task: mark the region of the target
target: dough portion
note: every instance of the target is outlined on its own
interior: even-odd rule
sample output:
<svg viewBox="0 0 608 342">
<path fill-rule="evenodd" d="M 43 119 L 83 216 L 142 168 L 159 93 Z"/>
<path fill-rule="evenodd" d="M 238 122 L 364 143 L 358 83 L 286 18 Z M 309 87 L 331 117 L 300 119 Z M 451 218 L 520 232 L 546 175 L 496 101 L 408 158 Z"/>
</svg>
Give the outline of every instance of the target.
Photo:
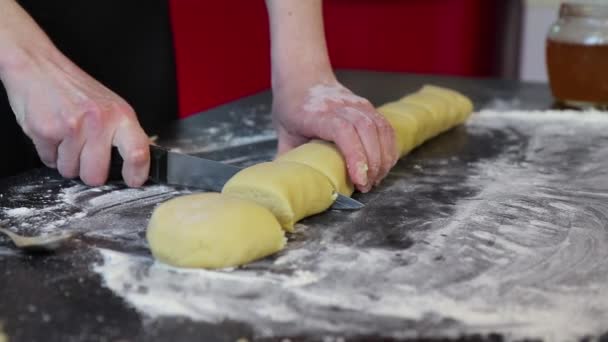
<svg viewBox="0 0 608 342">
<path fill-rule="evenodd" d="M 440 87 L 432 85 L 425 85 L 419 92 L 434 94 L 443 98 L 451 102 L 453 106 L 457 108 L 459 115 L 458 120 L 462 122 L 468 118 L 473 111 L 474 107 L 472 101 L 468 98 L 462 94 L 458 92 L 444 87 Z"/>
<path fill-rule="evenodd" d="M 3 329 L 3 325 L 0 321 L 0 342 L 9 342 L 9 340 L 8 336 L 4 333 Z"/>
<path fill-rule="evenodd" d="M 354 186 L 350 179 L 345 161 L 341 153 L 335 144 L 329 142 L 318 140 L 314 140 L 290 151 L 277 158 L 277 161 L 285 161 L 301 163 L 311 167 L 324 174 L 331 182 L 338 193 L 350 197 L 354 191 Z"/>
<path fill-rule="evenodd" d="M 384 116 L 395 131 L 395 137 L 400 156 L 404 156 L 408 153 L 418 144 L 416 142 L 423 139 L 418 135 L 423 132 L 427 123 L 421 120 L 420 121 L 413 115 L 408 114 L 407 110 L 398 110 L 393 107 L 408 106 L 406 103 L 391 103 L 388 107 L 383 106 L 378 108 L 378 111 Z"/>
<path fill-rule="evenodd" d="M 269 209 L 277 218 L 282 227 L 289 232 L 293 232 L 295 223 L 301 219 L 324 211 L 332 205 L 337 196 L 334 187 L 325 175 L 311 167 L 300 163 L 284 161 L 276 161 L 258 164 L 242 170 L 230 179 L 223 188 L 222 193 L 253 201 Z"/>
<path fill-rule="evenodd" d="M 270 211 L 254 202 L 218 193 L 202 193 L 174 198 L 156 207 L 148 224 L 147 239 L 153 255 L 159 260 L 171 265 L 183 267 L 196 267 L 213 269 L 237 266 L 247 263 L 280 251 L 285 245 L 284 233 L 278 221 Z"/>
<path fill-rule="evenodd" d="M 449 127 L 452 120 L 450 104 L 442 98 L 432 94 L 417 92 L 400 99 L 400 101 L 418 106 L 424 108 L 431 114 L 432 120 L 431 130 L 425 140 L 435 136 Z"/>
<path fill-rule="evenodd" d="M 398 101 L 390 102 L 379 107 L 378 111 L 383 114 L 395 130 L 400 152 L 402 157 L 418 146 L 437 135 L 450 129 L 464 122 L 471 115 L 473 108 L 473 104 L 467 97 L 453 90 L 430 85 L 426 85 L 419 91 L 404 97 Z"/>
<path fill-rule="evenodd" d="M 408 146 L 403 148 L 404 153 L 400 155 L 403 156 L 413 148 L 420 145 L 430 137 L 435 130 L 436 121 L 432 113 L 423 107 L 414 104 L 397 101 L 385 104 L 377 109 L 380 113 L 384 115 L 392 126 L 395 131 L 396 137 L 402 141 L 408 141 L 409 137 L 404 136 L 409 134 L 413 135 L 413 146 Z M 400 130 L 400 125 L 407 125 L 414 126 L 415 124 L 415 131 L 411 132 L 414 128 Z"/>
</svg>

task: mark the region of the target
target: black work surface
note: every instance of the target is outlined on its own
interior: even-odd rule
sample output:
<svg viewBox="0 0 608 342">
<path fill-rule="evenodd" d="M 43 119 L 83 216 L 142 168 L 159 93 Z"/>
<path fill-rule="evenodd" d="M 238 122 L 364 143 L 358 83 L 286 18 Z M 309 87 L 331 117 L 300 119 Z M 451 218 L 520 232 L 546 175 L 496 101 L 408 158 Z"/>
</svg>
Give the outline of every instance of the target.
<svg viewBox="0 0 608 342">
<path fill-rule="evenodd" d="M 367 195 L 354 195 L 367 206 L 359 212 L 330 211 L 303 221 L 290 238 L 286 251 L 239 269 L 214 272 L 199 270 L 182 271 L 152 262 L 145 239 L 145 227 L 154 205 L 189 190 L 151 185 L 139 190 L 126 189 L 118 183 L 94 189 L 58 177 L 54 171 L 38 170 L 0 182 L 0 217 L 6 225 L 27 235 L 72 228 L 89 231 L 54 255 L 32 256 L 17 253 L 4 238 L 0 238 L 0 329 L 13 341 L 234 341 L 238 339 L 340 341 L 386 339 L 442 338 L 492 340 L 542 337 L 548 340 L 570 340 L 590 336 L 600 337 L 608 331 L 608 245 L 606 192 L 608 188 L 608 121 L 597 115 L 578 121 L 575 115 L 546 117 L 489 113 L 474 116 L 470 123 L 437 137 L 401 160 L 381 187 Z M 159 137 L 158 144 L 222 161 L 245 166 L 272 158 L 275 143 L 269 117 L 271 95 L 267 91 L 209 111 L 175 124 Z M 547 86 L 512 82 L 364 72 L 340 72 L 342 82 L 377 105 L 394 100 L 428 83 L 451 87 L 471 96 L 478 109 L 547 109 L 553 104 Z"/>
</svg>

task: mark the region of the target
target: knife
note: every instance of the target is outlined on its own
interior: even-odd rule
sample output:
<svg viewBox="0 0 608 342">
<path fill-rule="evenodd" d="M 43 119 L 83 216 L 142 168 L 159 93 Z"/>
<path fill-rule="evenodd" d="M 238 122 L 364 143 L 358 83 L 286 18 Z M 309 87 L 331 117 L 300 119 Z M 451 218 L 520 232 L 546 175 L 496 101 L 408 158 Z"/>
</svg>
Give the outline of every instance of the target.
<svg viewBox="0 0 608 342">
<path fill-rule="evenodd" d="M 154 145 L 150 145 L 151 158 L 149 178 L 153 183 L 190 187 L 210 191 L 220 192 L 226 182 L 242 169 L 235 166 L 215 161 L 173 151 Z M 357 210 L 364 207 L 363 203 L 340 194 L 330 209 L 341 210 Z M 121 179 L 121 172 L 123 160 L 119 153 L 117 148 L 113 146 L 112 150 L 110 174 L 110 179 Z"/>
</svg>

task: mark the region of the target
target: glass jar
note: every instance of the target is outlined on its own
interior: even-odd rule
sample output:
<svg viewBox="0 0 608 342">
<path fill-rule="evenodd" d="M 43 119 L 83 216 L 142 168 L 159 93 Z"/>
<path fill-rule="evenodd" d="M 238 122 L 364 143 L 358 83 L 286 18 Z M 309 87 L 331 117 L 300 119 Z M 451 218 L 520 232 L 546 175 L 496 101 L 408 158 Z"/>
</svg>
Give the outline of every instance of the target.
<svg viewBox="0 0 608 342">
<path fill-rule="evenodd" d="M 604 109 L 608 108 L 608 1 L 602 0 L 600 1 L 567 1 L 561 4 L 559 18 L 551 27 L 547 37 L 546 52 L 546 59 L 550 86 L 553 94 L 558 103 L 571 107 L 583 108 L 592 107 Z"/>
</svg>

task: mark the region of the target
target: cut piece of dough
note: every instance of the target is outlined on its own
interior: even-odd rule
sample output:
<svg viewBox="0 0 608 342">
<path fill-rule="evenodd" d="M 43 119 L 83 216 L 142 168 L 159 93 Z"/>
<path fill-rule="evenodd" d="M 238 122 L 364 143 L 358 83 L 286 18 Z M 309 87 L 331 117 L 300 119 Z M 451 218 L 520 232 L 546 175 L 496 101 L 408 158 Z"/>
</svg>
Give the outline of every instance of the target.
<svg viewBox="0 0 608 342">
<path fill-rule="evenodd" d="M 473 109 L 472 102 L 465 96 L 453 90 L 430 85 L 426 85 L 419 91 L 404 97 L 398 101 L 386 103 L 376 109 L 386 117 L 395 130 L 402 157 L 414 148 L 437 135 L 462 123 L 469 117 Z"/>
<path fill-rule="evenodd" d="M 320 172 L 309 166 L 297 162 L 276 161 L 258 164 L 244 169 L 231 178 L 224 186 L 222 193 L 246 199 L 251 200 L 269 209 L 277 218 L 284 229 L 290 232 L 294 230 L 294 224 L 302 218 L 322 212 L 329 208 L 336 199 L 337 194 L 328 178 Z"/>
<path fill-rule="evenodd" d="M 400 101 L 416 105 L 427 109 L 431 114 L 433 118 L 431 128 L 428 132 L 428 134 L 424 140 L 427 140 L 435 136 L 448 129 L 453 121 L 452 114 L 456 115 L 456 113 L 451 111 L 450 107 L 450 103 L 442 98 L 432 94 L 417 92 L 400 99 Z"/>
<path fill-rule="evenodd" d="M 440 132 L 443 132 L 450 129 L 459 123 L 462 116 L 459 105 L 454 98 L 445 95 L 445 93 L 434 91 L 430 91 L 428 87 L 426 91 L 422 88 L 418 93 L 434 97 L 437 101 L 441 101 L 447 105 L 446 108 L 447 109 L 444 113 L 446 127 Z"/>
<path fill-rule="evenodd" d="M 354 187 L 350 179 L 344 158 L 335 144 L 329 142 L 318 140 L 313 140 L 294 149 L 278 157 L 277 161 L 286 161 L 302 163 L 311 167 L 324 174 L 333 184 L 337 192 L 345 196 L 351 196 L 354 191 Z"/>
<path fill-rule="evenodd" d="M 473 111 L 474 107 L 472 102 L 469 98 L 458 92 L 448 88 L 431 85 L 425 85 L 419 92 L 424 92 L 433 93 L 443 97 L 450 100 L 454 106 L 458 107 L 459 115 L 459 123 L 463 122 L 470 116 Z"/>
<path fill-rule="evenodd" d="M 416 140 L 417 140 L 424 122 L 419 122 L 417 118 L 413 115 L 408 108 L 400 109 L 410 105 L 403 103 L 397 103 L 397 106 L 391 104 L 385 105 L 378 108 L 378 111 L 384 116 L 395 131 L 395 137 L 400 156 L 403 156 L 410 152 L 416 145 Z"/>
<path fill-rule="evenodd" d="M 269 210 L 251 201 L 216 193 L 203 193 L 174 198 L 156 207 L 148 224 L 147 239 L 153 254 L 157 259 L 171 265 L 183 267 L 196 267 L 214 269 L 238 266 L 269 255 L 281 250 L 285 244 L 284 233 L 278 221 Z"/>
<path fill-rule="evenodd" d="M 378 108 L 378 111 L 383 114 L 386 113 L 392 113 L 396 115 L 406 116 L 413 119 L 416 124 L 416 130 L 414 138 L 414 146 L 410 150 L 426 141 L 431 136 L 435 126 L 436 116 L 434 115 L 428 110 L 421 106 L 400 101 L 388 103 Z M 399 134 L 399 130 L 393 127 L 397 132 L 395 133 Z M 411 120 L 407 119 L 408 123 Z"/>
</svg>

